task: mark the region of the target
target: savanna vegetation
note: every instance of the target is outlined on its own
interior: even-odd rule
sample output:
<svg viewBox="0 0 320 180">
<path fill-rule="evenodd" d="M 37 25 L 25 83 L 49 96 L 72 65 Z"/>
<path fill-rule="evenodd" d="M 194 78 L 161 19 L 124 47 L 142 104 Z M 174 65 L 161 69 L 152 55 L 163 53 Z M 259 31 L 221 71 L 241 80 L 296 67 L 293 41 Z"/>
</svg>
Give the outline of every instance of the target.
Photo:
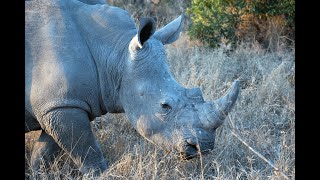
<svg viewBox="0 0 320 180">
<path fill-rule="evenodd" d="M 201 87 L 205 100 L 213 100 L 223 95 L 235 79 L 239 79 L 241 83 L 241 89 L 238 101 L 222 126 L 218 128 L 215 147 L 209 154 L 190 160 L 182 160 L 174 154 L 167 154 L 150 143 L 141 136 L 131 127 L 124 114 L 107 114 L 92 121 L 92 127 L 104 153 L 109 162 L 109 168 L 99 179 L 295 179 L 295 57 L 294 34 L 294 10 L 286 10 L 282 8 L 283 12 L 275 12 L 269 16 L 268 12 L 273 8 L 261 15 L 252 12 L 248 14 L 236 15 L 235 18 L 251 18 L 252 22 L 245 27 L 224 25 L 243 35 L 227 41 L 228 36 L 216 35 L 215 32 L 204 31 L 219 39 L 206 41 L 207 36 L 201 36 L 191 35 L 197 31 L 194 20 L 200 17 L 196 13 L 192 12 L 194 8 L 201 8 L 198 0 L 186 1 L 154 0 L 146 1 L 131 0 L 127 1 L 117 0 L 110 1 L 109 3 L 123 8 L 129 11 L 135 20 L 142 16 L 153 16 L 157 18 L 158 28 L 175 18 L 183 11 L 188 11 L 184 31 L 178 41 L 166 47 L 168 63 L 176 80 L 186 87 Z M 67 154 L 61 153 L 50 167 L 43 167 L 42 179 L 94 179 L 90 174 L 85 177 L 79 173 Z M 32 146 L 40 132 L 30 132 L 25 135 L 25 179 L 33 179 L 33 173 L 29 166 Z M 239 2 L 260 3 L 273 1 L 211 1 L 200 1 L 202 2 L 214 2 L 223 8 L 230 8 L 228 2 Z M 228 11 L 216 9 L 212 5 L 211 9 L 217 13 L 228 13 Z M 290 8 L 293 1 L 274 1 L 275 3 L 288 2 Z M 252 31 L 255 27 L 254 23 L 259 27 L 260 31 Z M 211 18 L 219 18 L 220 14 Z M 215 20 L 207 23 L 215 24 Z M 219 29 L 220 24 L 214 27 Z M 213 41 L 214 45 L 209 44 Z"/>
</svg>

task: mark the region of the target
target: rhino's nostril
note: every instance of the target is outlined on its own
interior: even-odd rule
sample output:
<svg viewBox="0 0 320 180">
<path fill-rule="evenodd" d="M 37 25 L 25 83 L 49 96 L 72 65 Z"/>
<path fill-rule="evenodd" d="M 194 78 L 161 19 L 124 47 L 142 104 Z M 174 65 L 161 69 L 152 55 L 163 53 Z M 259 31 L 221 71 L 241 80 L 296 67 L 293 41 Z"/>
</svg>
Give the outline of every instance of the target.
<svg viewBox="0 0 320 180">
<path fill-rule="evenodd" d="M 198 153 L 197 148 L 195 145 L 189 145 L 191 144 L 187 145 L 186 145 L 185 149 L 182 153 L 181 151 L 180 154 L 184 160 L 185 159 L 188 160 L 193 158 L 197 156 Z"/>
<path fill-rule="evenodd" d="M 193 158 L 197 156 L 198 154 L 198 149 L 199 145 L 198 145 L 195 140 L 194 142 L 192 139 L 187 139 L 185 142 L 183 149 L 180 153 L 180 154 L 182 158 L 183 159 L 184 159 L 188 160 Z"/>
</svg>

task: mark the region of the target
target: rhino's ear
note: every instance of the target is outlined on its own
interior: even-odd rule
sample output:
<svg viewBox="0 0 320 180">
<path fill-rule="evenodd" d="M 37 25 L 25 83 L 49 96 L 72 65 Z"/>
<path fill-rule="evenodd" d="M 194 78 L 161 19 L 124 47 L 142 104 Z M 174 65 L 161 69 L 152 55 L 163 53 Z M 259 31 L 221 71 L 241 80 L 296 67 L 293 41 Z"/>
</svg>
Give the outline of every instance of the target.
<svg viewBox="0 0 320 180">
<path fill-rule="evenodd" d="M 147 18 L 140 18 L 140 22 L 137 36 L 138 40 L 138 42 L 137 42 L 139 47 L 142 48 L 143 44 L 153 35 L 156 29 L 156 23 L 154 19 L 150 17 L 145 17 Z"/>
<path fill-rule="evenodd" d="M 155 32 L 154 37 L 161 41 L 164 45 L 167 44 L 169 44 L 177 40 L 179 37 L 182 30 L 184 17 L 184 13 L 177 18 L 168 24 L 157 31 Z"/>
</svg>

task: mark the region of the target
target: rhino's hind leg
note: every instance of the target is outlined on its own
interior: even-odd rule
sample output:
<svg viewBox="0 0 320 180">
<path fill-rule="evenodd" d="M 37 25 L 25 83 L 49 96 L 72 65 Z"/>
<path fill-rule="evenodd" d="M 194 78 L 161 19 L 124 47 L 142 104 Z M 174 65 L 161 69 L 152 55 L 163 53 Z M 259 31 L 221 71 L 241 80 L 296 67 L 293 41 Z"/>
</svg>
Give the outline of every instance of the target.
<svg viewBox="0 0 320 180">
<path fill-rule="evenodd" d="M 70 156 L 73 161 L 79 168 L 82 173 L 87 173 L 93 171 L 96 176 L 107 169 L 107 162 L 104 158 L 101 150 L 96 139 L 93 134 L 87 112 L 81 109 L 77 108 L 71 108 L 57 108 L 43 115 L 41 120 L 39 121 L 45 129 L 46 132 L 50 135 L 63 151 L 64 151 Z"/>
<path fill-rule="evenodd" d="M 42 170 L 47 170 L 53 162 L 54 158 L 58 155 L 61 150 L 61 149 L 58 145 L 54 140 L 53 138 L 43 131 L 42 130 L 40 137 L 34 145 L 31 158 L 31 167 L 34 172 L 36 177 L 39 175 L 41 166 L 43 164 L 45 169 Z"/>
</svg>

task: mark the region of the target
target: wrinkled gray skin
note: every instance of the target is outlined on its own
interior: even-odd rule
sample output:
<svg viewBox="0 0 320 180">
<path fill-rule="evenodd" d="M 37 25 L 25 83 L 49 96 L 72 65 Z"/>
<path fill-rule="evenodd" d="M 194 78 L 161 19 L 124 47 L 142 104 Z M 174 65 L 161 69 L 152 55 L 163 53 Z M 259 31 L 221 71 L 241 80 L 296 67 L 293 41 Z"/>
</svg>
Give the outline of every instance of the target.
<svg viewBox="0 0 320 180">
<path fill-rule="evenodd" d="M 96 170 L 97 175 L 107 169 L 107 163 L 89 125 L 93 119 L 106 113 L 125 113 L 133 127 L 146 139 L 165 150 L 178 152 L 186 159 L 194 157 L 201 152 L 206 152 L 214 147 L 215 131 L 221 124 L 236 101 L 239 91 L 239 82 L 235 81 L 226 95 L 212 102 L 204 102 L 200 88 L 186 89 L 177 83 L 170 72 L 166 60 L 164 45 L 172 43 L 179 37 L 182 28 L 183 14 L 164 27 L 157 30 L 154 20 L 150 18 L 142 18 L 137 29 L 129 14 L 124 10 L 101 3 L 101 1 L 81 2 L 74 0 L 65 1 L 55 0 L 25 1 L 25 80 L 26 84 L 25 93 L 25 132 L 42 129 L 42 133 L 33 150 L 31 163 L 33 168 L 36 172 L 40 167 L 41 157 L 48 165 L 61 150 L 68 153 L 82 173 L 86 173 L 90 170 Z"/>
</svg>

